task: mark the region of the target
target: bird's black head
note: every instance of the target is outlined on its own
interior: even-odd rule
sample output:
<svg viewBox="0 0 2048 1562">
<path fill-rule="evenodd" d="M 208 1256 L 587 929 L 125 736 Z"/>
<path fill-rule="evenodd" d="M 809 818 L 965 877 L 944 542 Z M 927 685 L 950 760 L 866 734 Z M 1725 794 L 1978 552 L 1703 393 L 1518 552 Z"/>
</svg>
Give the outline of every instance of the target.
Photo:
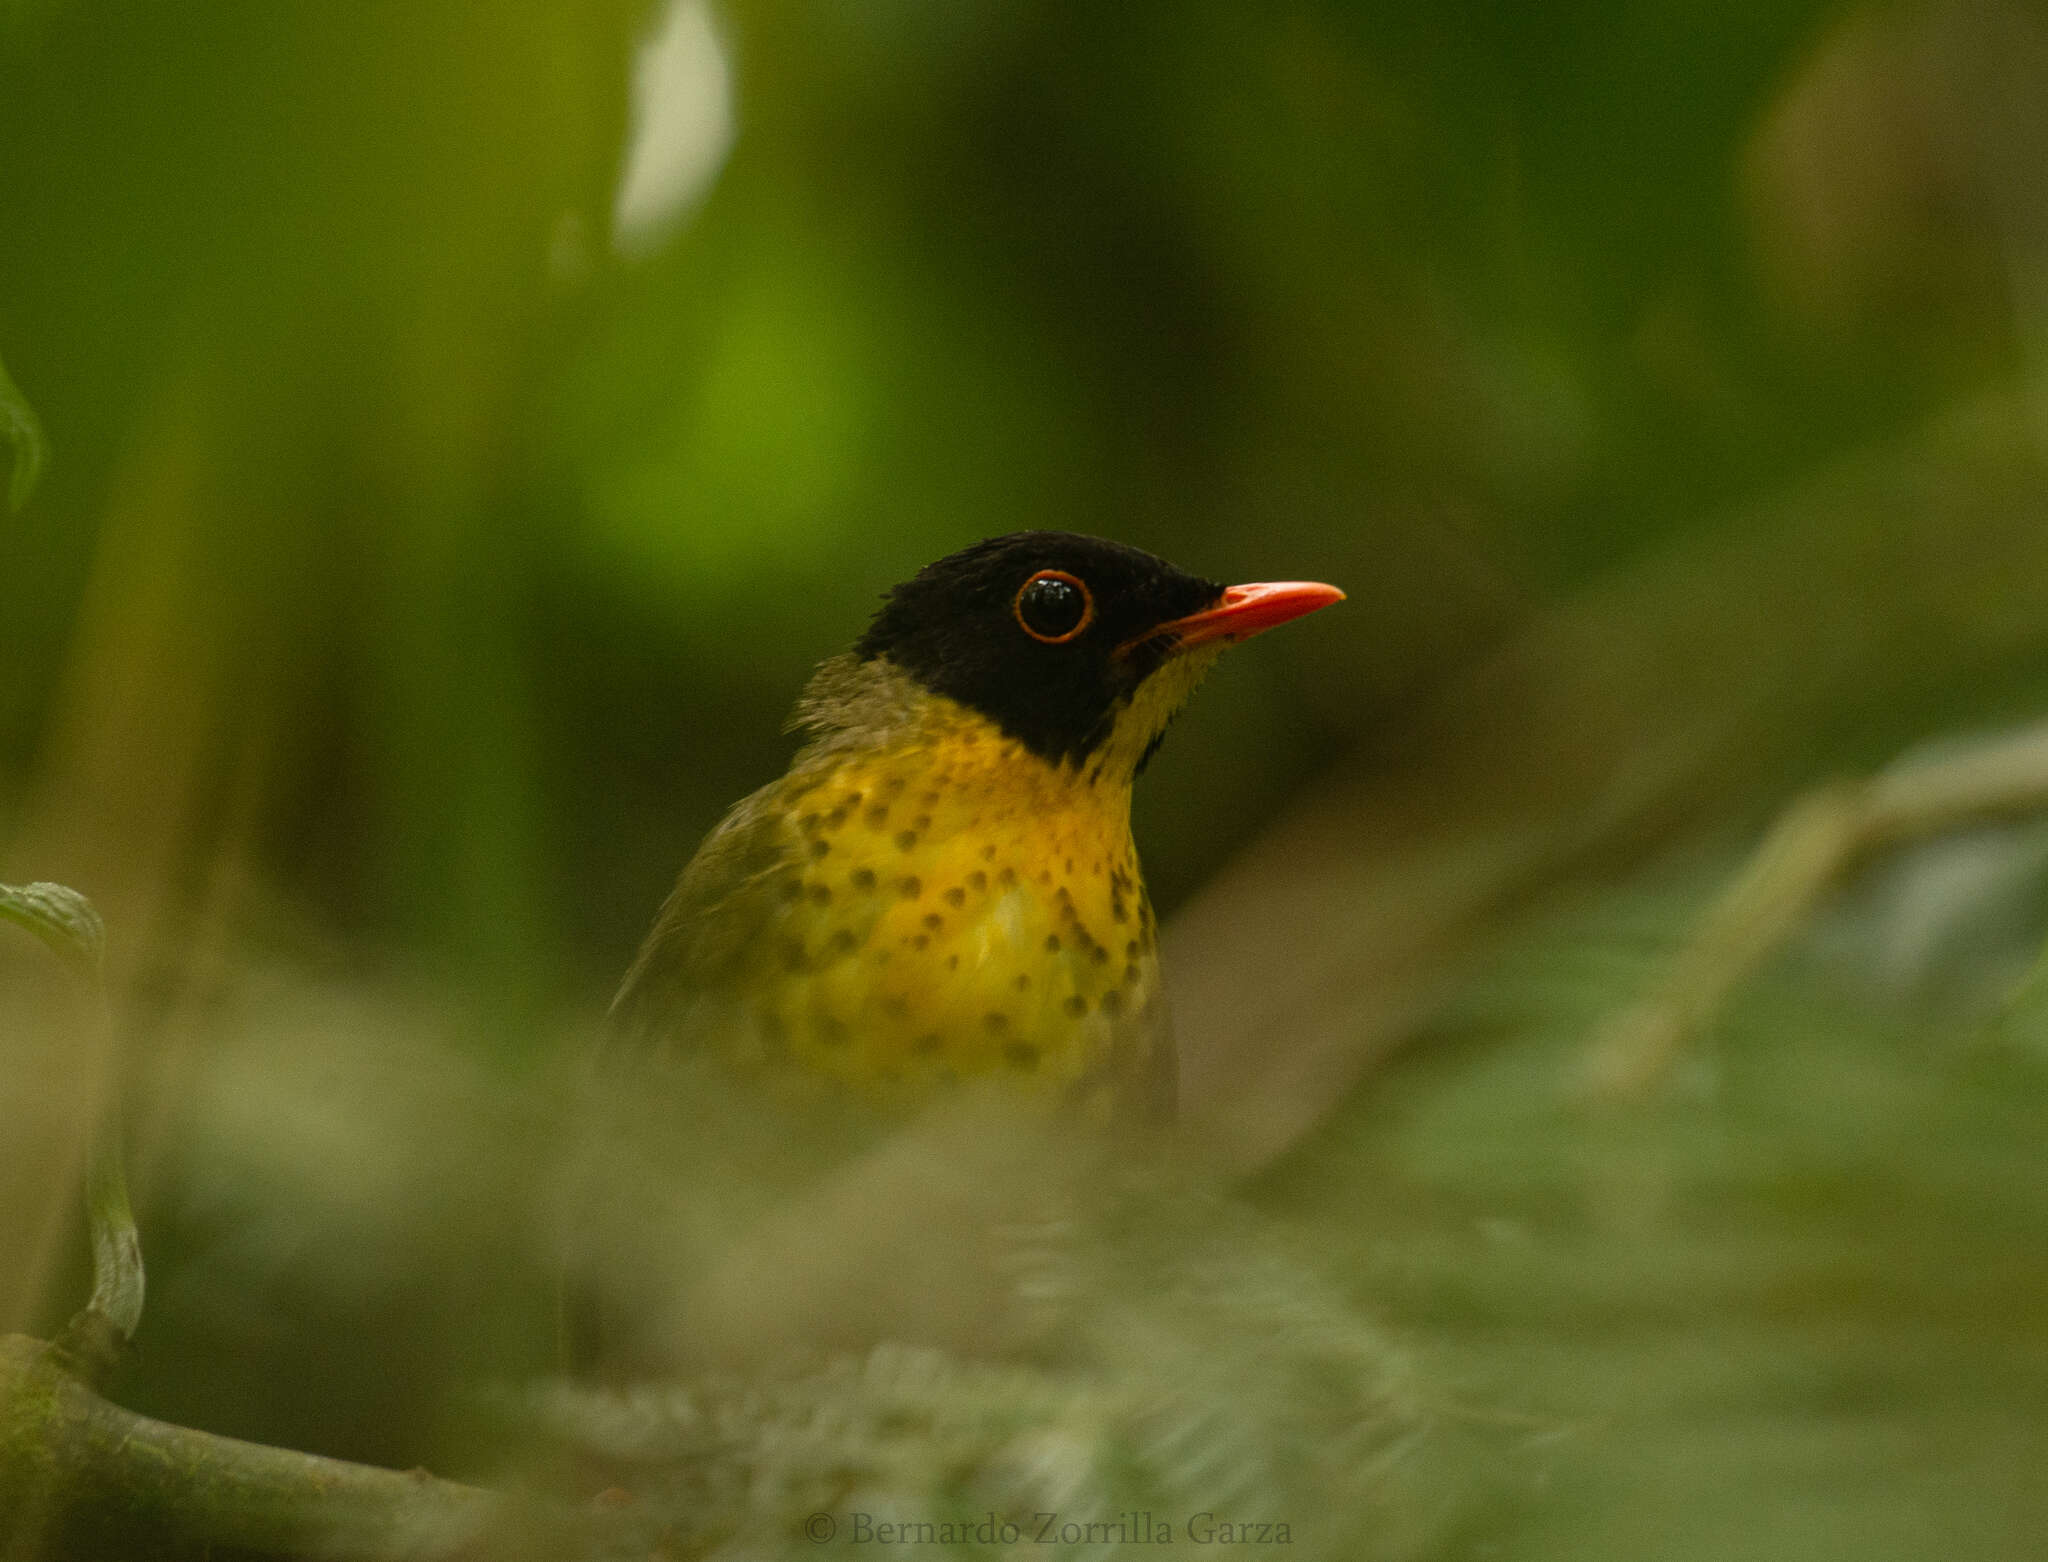
<svg viewBox="0 0 2048 1562">
<path fill-rule="evenodd" d="M 853 651 L 861 662 L 883 657 L 923 686 L 978 711 L 1048 762 L 1084 761 L 1106 743 L 1148 679 L 1182 648 L 1170 627 L 1223 601 L 1225 589 L 1127 545 L 1068 533 L 1024 532 L 991 539 L 937 561 L 894 589 Z M 1181 688 L 1156 718 L 1160 729 L 1185 691 Z M 1157 738 L 1155 730 L 1142 734 L 1141 755 Z"/>
</svg>

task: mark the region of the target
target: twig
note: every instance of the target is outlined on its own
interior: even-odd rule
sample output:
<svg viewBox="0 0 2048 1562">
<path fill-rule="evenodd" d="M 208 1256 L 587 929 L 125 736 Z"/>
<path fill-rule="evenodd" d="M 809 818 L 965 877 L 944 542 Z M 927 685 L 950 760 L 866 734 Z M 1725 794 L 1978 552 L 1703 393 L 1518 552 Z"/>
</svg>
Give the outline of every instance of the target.
<svg viewBox="0 0 2048 1562">
<path fill-rule="evenodd" d="M 2048 725 L 2031 727 L 1939 759 L 1907 762 L 1864 782 L 1835 782 L 1807 794 L 1784 813 L 1744 869 L 1716 901 L 1650 994 L 1605 1024 L 1588 1049 L 1584 1067 L 1588 1091 L 1596 1099 L 1622 1100 L 1645 1096 L 1667 1077 L 1691 1037 L 1711 1019 L 1735 989 L 1853 866 L 1873 852 L 1985 821 L 2048 809 Z"/>
<path fill-rule="evenodd" d="M 281 1555 L 344 1559 L 453 1557 L 488 1535 L 565 1534 L 571 1516 L 557 1511 L 524 1513 L 509 1497 L 419 1474 L 406 1474 L 249 1443 L 151 1420 L 109 1403 L 76 1378 L 65 1352 L 23 1336 L 0 1336 L 0 1554 L 103 1554 L 125 1548 L 182 1550 L 218 1547 Z"/>
<path fill-rule="evenodd" d="M 86 1189 L 94 1281 L 87 1305 L 69 1321 L 56 1343 L 89 1382 L 102 1382 L 133 1336 L 142 1316 L 146 1286 L 140 1243 L 127 1190 L 121 1145 L 118 1089 L 103 1106 L 89 1146 Z M 111 1025 L 103 983 L 104 923 L 87 898 L 60 884 L 36 883 L 24 886 L 0 886 L 0 918 L 21 926 L 46 944 L 85 991 L 98 1044 L 111 1048 Z"/>
</svg>

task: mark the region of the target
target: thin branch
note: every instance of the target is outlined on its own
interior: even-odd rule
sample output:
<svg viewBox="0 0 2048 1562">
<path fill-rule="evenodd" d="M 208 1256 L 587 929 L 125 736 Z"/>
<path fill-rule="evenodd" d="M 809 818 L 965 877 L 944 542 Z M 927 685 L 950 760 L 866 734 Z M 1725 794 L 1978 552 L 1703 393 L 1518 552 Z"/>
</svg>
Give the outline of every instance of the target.
<svg viewBox="0 0 2048 1562">
<path fill-rule="evenodd" d="M 2048 810 L 2048 725 L 2040 725 L 1936 759 L 1901 764 L 1865 782 L 1836 782 L 1809 793 L 1786 810 L 1749 862 L 1709 910 L 1651 992 L 1604 1025 L 1588 1049 L 1584 1068 L 1588 1093 L 1597 1099 L 1621 1100 L 1644 1096 L 1667 1078 L 1691 1037 L 1707 1024 L 1735 990 L 1853 867 L 1871 853 L 1987 821 Z"/>
<path fill-rule="evenodd" d="M 89 1147 L 86 1187 L 94 1282 L 87 1306 L 72 1318 L 56 1343 L 89 1382 L 103 1381 L 140 1324 L 146 1292 L 145 1269 L 126 1183 L 122 1152 L 118 1093 L 104 1104 Z M 88 899 L 66 886 L 38 882 L 25 886 L 0 886 L 0 918 L 25 928 L 49 948 L 85 991 L 97 1045 L 111 1049 L 111 1025 L 103 982 L 105 924 Z"/>
<path fill-rule="evenodd" d="M 456 1556 L 488 1536 L 566 1539 L 577 1517 L 565 1511 L 524 1508 L 509 1497 L 417 1473 L 402 1473 L 255 1444 L 151 1420 L 105 1401 L 73 1375 L 69 1358 L 55 1347 L 23 1336 L 0 1336 L 0 1554 L 95 1555 L 125 1546 L 172 1549 L 234 1548 L 267 1554 L 339 1559 L 435 1558 Z"/>
</svg>

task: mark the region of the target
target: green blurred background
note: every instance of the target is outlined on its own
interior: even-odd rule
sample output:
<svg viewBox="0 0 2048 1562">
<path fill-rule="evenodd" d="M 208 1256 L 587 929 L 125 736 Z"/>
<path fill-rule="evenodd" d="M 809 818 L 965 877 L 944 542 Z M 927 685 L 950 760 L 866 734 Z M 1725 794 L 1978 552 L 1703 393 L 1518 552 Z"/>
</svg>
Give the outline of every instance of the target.
<svg viewBox="0 0 2048 1562">
<path fill-rule="evenodd" d="M 1756 825 L 1810 779 L 1877 767 L 1911 744 L 2037 713 L 2048 685 L 2048 19 L 2028 4 L 1307 4 L 684 0 L 665 12 L 618 0 L 139 6 L 0 0 L 0 358 L 48 433 L 51 458 L 26 506 L 0 521 L 0 879 L 62 879 L 96 898 L 114 930 L 114 988 L 161 1200 L 159 1346 L 129 1398 L 182 1418 L 403 1463 L 431 1445 L 418 1409 L 318 1322 L 416 1312 L 404 1285 L 338 1301 L 323 1279 L 218 1261 L 266 1160 L 203 1176 L 218 1035 L 252 1022 L 382 1036 L 422 1024 L 490 1077 L 545 1067 L 552 1037 L 596 1014 L 680 863 L 727 804 L 783 767 L 785 715 L 810 666 L 851 639 L 886 586 L 980 536 L 1046 525 L 1123 537 L 1217 579 L 1331 579 L 1350 603 L 1226 661 L 1140 789 L 1139 840 L 1172 943 L 1197 1110 L 1258 1119 L 1238 1156 L 1293 1218 L 1345 1226 L 1478 1133 L 1554 1171 L 1591 1155 L 1565 1108 L 1530 1136 L 1440 1105 L 1498 1087 L 1488 1049 L 1554 1048 L 1556 1030 L 1481 1002 L 1501 948 L 1552 950 L 1587 1024 L 1675 938 Z M 1663 1516 L 1580 1549 L 1525 1516 L 1472 1521 L 1446 1555 L 1823 1555 L 1713 1528 L 1714 1481 L 1672 1496 L 1591 1459 L 1579 1475 Z M 1936 1179 L 1997 1204 L 2021 1255 L 2043 1234 L 2036 1051 L 1997 1087 L 2007 1151 Z M 2019 1380 L 1980 1371 L 2007 1430 L 2045 1411 L 2038 1256 L 2010 1281 L 2024 1325 L 1991 1341 L 1964 1316 L 1942 1348 L 2031 1354 Z M 1949 1555 L 2026 1555 L 2042 1506 L 2002 1464 L 1967 1499 L 2022 1506 Z M 1428 1338 L 1443 1298 L 1365 1263 L 1356 1290 Z M 1550 939 L 1561 907 L 1625 949 L 1594 978 Z M 326 1364 L 319 1405 L 261 1387 L 310 1349 Z M 1383 1100 L 1448 1117 L 1409 1163 Z M 336 1150 L 402 1204 L 404 1151 Z M 461 1331 L 390 1325 L 430 1376 Z M 1507 1353 L 1476 1377 L 1502 1400 L 1544 1400 Z M 1841 1555 L 1935 1555 L 1877 1522 Z M 1954 1495 L 1874 1479 L 1854 1491 L 1928 1512 Z M 1609 1303 L 1584 1297 L 1561 1335 L 1596 1350 Z M 1787 1248 L 1851 1239 L 1823 1201 Z M 1434 1192 L 1459 1233 L 1498 1190 Z M 1864 1036 L 1908 1088 L 1931 1057 Z M 2029 879 L 2004 940 L 2027 947 L 2041 896 Z M 12 1171 L 39 1210 L 62 1156 Z M 1485 1243 L 1457 1260 L 1496 1317 Z M 1818 1063 L 1787 1085 L 1825 1103 L 1840 1079 Z M 251 1007 L 246 971 L 305 985 Z M 1929 1025 L 1975 1036 L 1982 995 Z M 1351 1083 L 1405 1046 L 1387 1094 Z"/>
<path fill-rule="evenodd" d="M 2028 144 L 1984 147 L 2006 106 L 1974 102 L 1982 20 L 1810 7 L 1406 7 L 738 5 L 685 18 L 664 93 L 707 99 L 679 128 L 680 207 L 618 236 L 633 44 L 659 21 L 634 5 L 124 8 L 19 0 L 6 9 L 0 349 L 56 445 L 36 501 L 5 530 L 0 760 L 11 835 L 56 834 L 31 865 L 101 892 L 147 871 L 133 855 L 245 839 L 262 876 L 319 925 L 503 980 L 601 992 L 676 863 L 725 803 L 780 764 L 779 723 L 808 667 L 855 633 L 880 589 L 958 543 L 1029 525 L 1125 536 L 1220 578 L 1331 577 L 1357 605 L 1228 669 L 1146 795 L 1148 858 L 1160 901 L 1175 905 L 1307 774 L 1374 745 L 1415 701 L 1549 602 L 2017 369 L 2029 294 L 2011 271 L 2040 214 L 1999 180 Z"/>
</svg>

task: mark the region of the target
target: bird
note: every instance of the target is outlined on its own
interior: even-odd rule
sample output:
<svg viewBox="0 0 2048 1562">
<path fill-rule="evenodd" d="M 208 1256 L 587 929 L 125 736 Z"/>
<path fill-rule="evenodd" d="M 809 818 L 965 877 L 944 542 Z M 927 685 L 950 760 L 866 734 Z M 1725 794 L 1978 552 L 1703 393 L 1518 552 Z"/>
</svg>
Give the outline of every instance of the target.
<svg viewBox="0 0 2048 1562">
<path fill-rule="evenodd" d="M 1162 1122 L 1174 1116 L 1175 1061 L 1158 966 L 1156 926 L 1130 828 L 1131 791 L 1176 713 L 1226 646 L 1342 599 L 1336 587 L 1308 581 L 1219 586 L 1129 545 L 1070 533 L 1037 530 L 992 538 L 938 560 L 895 588 L 851 651 L 823 664 L 804 693 L 792 722 L 813 736 L 784 776 L 736 805 L 686 866 L 611 1006 L 614 1032 L 658 1048 L 711 1046 L 730 1069 L 772 1085 L 800 1080 L 898 1111 L 923 1106 L 948 1088 L 979 1079 L 1102 1122 Z"/>
<path fill-rule="evenodd" d="M 610 1115 L 595 1137 L 608 1151 L 647 1144 L 666 1182 L 637 1162 L 577 1217 L 586 1276 L 608 1269 L 611 1284 L 583 1285 L 569 1317 L 571 1360 L 621 1355 L 619 1313 L 641 1317 L 633 1358 L 666 1357 L 669 1343 L 745 1334 L 776 1304 L 804 1314 L 780 1334 L 816 1336 L 824 1326 L 790 1298 L 819 1295 L 836 1314 L 852 1311 L 848 1230 L 896 1229 L 879 1247 L 915 1248 L 936 1230 L 998 1223 L 999 1123 L 1024 1120 L 1139 1137 L 1171 1131 L 1178 1075 L 1150 905 L 1130 827 L 1132 789 L 1183 704 L 1227 646 L 1343 599 L 1337 587 L 1300 580 L 1221 586 L 1125 543 L 1055 530 L 994 536 L 935 561 L 892 589 L 852 648 L 818 667 L 790 720 L 808 739 L 783 775 L 735 805 L 686 864 L 612 1001 L 601 1052 Z M 897 1323 L 912 1261 L 880 1258 L 873 1312 Z M 899 1133 L 894 1156 L 869 1157 L 867 1172 L 827 1181 L 911 1121 L 937 1118 L 950 1137 Z M 760 1237 L 808 1187 L 814 1208 L 778 1241 Z M 1031 1164 L 1078 1169 L 1086 1157 L 1064 1151 Z"/>
</svg>

